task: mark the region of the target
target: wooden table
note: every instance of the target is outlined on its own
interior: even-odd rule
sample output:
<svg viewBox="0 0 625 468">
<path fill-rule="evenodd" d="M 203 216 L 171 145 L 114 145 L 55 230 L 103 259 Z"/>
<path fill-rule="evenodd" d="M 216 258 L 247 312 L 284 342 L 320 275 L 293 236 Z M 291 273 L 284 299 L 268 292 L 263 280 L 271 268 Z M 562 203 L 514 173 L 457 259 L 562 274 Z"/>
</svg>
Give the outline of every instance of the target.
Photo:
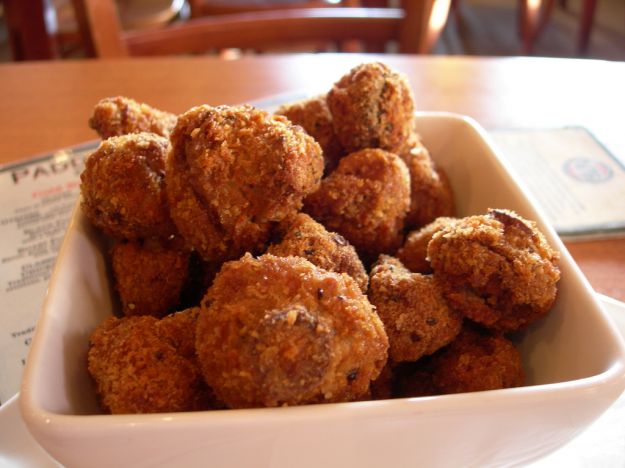
<svg viewBox="0 0 625 468">
<path fill-rule="evenodd" d="M 87 120 L 95 103 L 102 97 L 120 94 L 178 113 L 198 104 L 233 104 L 254 100 L 274 94 L 314 89 L 324 90 L 352 66 L 367 60 L 373 60 L 371 56 L 300 55 L 296 56 L 256 56 L 233 61 L 225 61 L 210 57 L 163 58 L 111 61 L 42 62 L 0 65 L 0 163 L 12 162 L 40 153 L 94 139 L 95 135 L 87 126 Z M 379 58 L 408 75 L 414 90 L 418 110 L 445 110 L 470 115 L 488 129 L 558 127 L 569 125 L 584 125 L 616 156 L 625 160 L 625 64 L 583 60 L 524 58 L 486 58 L 385 56 Z M 596 290 L 625 302 L 625 238 L 600 241 L 567 243 L 568 248 Z"/>
</svg>

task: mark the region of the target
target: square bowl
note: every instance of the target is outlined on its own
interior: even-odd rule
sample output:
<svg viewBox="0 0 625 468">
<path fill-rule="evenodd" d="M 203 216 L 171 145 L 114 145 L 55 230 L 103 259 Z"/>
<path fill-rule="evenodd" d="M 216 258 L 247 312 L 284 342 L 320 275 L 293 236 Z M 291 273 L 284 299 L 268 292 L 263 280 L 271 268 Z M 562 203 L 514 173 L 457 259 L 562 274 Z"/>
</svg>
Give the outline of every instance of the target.
<svg viewBox="0 0 625 468">
<path fill-rule="evenodd" d="M 94 389 L 85 367 L 89 334 L 116 307 L 108 278 L 102 238 L 88 224 L 80 209 L 76 209 L 56 265 L 25 370 L 20 399 L 22 415 L 33 436 L 55 459 L 68 466 L 160 465 L 237 467 L 408 466 L 510 465 L 528 462 L 558 449 L 586 427 L 612 404 L 625 388 L 625 345 L 598 303 L 591 288 L 534 201 L 493 148 L 486 133 L 472 119 L 448 113 L 418 113 L 418 129 L 437 164 L 446 170 L 454 189 L 459 216 L 485 213 L 489 207 L 514 209 L 522 216 L 536 221 L 552 247 L 561 252 L 561 278 L 556 303 L 549 315 L 524 331 L 518 343 L 527 377 L 526 387 L 430 397 L 303 406 L 299 407 L 137 415 L 99 415 Z"/>
</svg>

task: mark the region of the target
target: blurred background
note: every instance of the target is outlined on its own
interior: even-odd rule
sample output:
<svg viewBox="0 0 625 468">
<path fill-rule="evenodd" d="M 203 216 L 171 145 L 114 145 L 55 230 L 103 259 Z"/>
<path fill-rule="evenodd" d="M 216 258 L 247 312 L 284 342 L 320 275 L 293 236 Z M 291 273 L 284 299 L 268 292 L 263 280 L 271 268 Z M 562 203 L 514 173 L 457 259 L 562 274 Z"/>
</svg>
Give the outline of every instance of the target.
<svg viewBox="0 0 625 468">
<path fill-rule="evenodd" d="M 580 54 L 576 48 L 582 19 L 582 8 L 584 0 L 568 0 L 564 8 L 562 2 L 556 1 L 549 17 L 535 41 L 533 55 L 556 57 L 571 57 L 584 56 L 612 60 L 625 60 L 625 0 L 597 0 L 594 12 L 594 20 L 591 27 L 587 52 Z M 482 55 L 503 56 L 524 54 L 517 30 L 519 10 L 519 0 L 461 0 L 458 5 L 457 15 L 451 14 L 444 30 L 434 49 L 434 53 L 447 54 Z"/>
<path fill-rule="evenodd" d="M 556 57 L 583 57 L 625 61 L 625 0 L 526 0 L 527 4 L 543 3 L 548 5 L 546 14 L 537 21 L 537 29 L 530 42 L 522 37 L 521 16 L 522 0 L 451 0 L 452 6 L 442 33 L 431 50 L 432 54 L 499 56 L 530 55 Z M 191 16 L 191 6 L 203 0 L 116 0 L 122 27 L 135 29 L 159 27 L 160 23 L 183 22 Z M 86 55 L 79 38 L 78 27 L 74 11 L 76 0 L 38 0 L 43 6 L 43 21 L 56 50 L 53 58 L 68 59 L 82 58 Z M 17 13 L 19 24 L 32 20 L 30 10 L 24 7 L 26 0 L 2 0 L 0 4 L 0 62 L 16 59 L 30 59 L 34 57 L 16 57 L 10 40 L 11 30 L 9 10 L 19 4 L 22 11 Z M 330 3 L 342 3 L 346 6 L 358 5 L 371 6 L 398 6 L 398 1 L 372 1 L 354 2 L 335 0 L 324 0 Z M 273 0 L 273 4 L 297 3 L 297 0 Z M 587 39 L 582 42 L 584 20 L 587 26 Z M 264 0 L 246 0 L 246 4 L 261 4 Z M 225 2 L 220 3 L 230 5 L 238 2 Z"/>
</svg>

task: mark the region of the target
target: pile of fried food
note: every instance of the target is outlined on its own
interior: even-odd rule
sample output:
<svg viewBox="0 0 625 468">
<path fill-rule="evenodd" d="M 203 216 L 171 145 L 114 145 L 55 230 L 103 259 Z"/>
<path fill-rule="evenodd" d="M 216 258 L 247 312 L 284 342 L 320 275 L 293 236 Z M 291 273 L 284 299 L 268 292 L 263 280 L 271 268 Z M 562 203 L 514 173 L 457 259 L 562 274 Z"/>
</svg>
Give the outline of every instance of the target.
<svg viewBox="0 0 625 468">
<path fill-rule="evenodd" d="M 342 77 L 327 94 L 281 107 L 275 115 L 249 106 L 197 106 L 178 117 L 123 97 L 107 98 L 98 103 L 89 123 L 104 140 L 88 158 L 81 176 L 82 210 L 91 223 L 112 239 L 111 268 L 122 308 L 92 331 L 87 362 L 103 410 L 114 414 L 280 406 L 453 393 L 521 386 L 525 380 L 519 353 L 507 336 L 547 314 L 555 299 L 559 277 L 558 256 L 533 223 L 506 209 L 490 209 L 486 214 L 454 218 L 454 196 L 444 172 L 437 167 L 416 133 L 413 95 L 405 77 L 380 63 L 365 63 Z"/>
</svg>

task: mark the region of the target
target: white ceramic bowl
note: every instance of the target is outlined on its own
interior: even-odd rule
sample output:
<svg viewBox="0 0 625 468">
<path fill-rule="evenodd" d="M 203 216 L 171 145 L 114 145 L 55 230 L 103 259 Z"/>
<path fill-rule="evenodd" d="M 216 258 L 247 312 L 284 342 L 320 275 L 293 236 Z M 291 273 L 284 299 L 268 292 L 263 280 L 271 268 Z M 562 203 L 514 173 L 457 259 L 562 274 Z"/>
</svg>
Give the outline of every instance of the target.
<svg viewBox="0 0 625 468">
<path fill-rule="evenodd" d="M 20 401 L 24 420 L 37 441 L 54 457 L 67 466 L 142 466 L 163 465 L 229 467 L 337 467 L 510 465 L 532 461 L 564 445 L 608 408 L 625 387 L 625 349 L 623 342 L 602 311 L 590 287 L 530 196 L 519 186 L 507 167 L 497 156 L 483 130 L 472 120 L 449 114 L 419 114 L 419 130 L 434 159 L 448 172 L 455 191 L 460 215 L 484 213 L 488 207 L 509 208 L 530 219 L 536 220 L 552 246 L 562 252 L 559 294 L 553 312 L 526 332 L 519 343 L 527 375 L 527 386 L 521 388 L 433 397 L 282 408 L 142 415 L 100 415 L 85 364 L 88 338 L 93 329 L 111 312 L 113 306 L 100 239 L 77 209 L 60 253 L 26 367 Z"/>
</svg>

